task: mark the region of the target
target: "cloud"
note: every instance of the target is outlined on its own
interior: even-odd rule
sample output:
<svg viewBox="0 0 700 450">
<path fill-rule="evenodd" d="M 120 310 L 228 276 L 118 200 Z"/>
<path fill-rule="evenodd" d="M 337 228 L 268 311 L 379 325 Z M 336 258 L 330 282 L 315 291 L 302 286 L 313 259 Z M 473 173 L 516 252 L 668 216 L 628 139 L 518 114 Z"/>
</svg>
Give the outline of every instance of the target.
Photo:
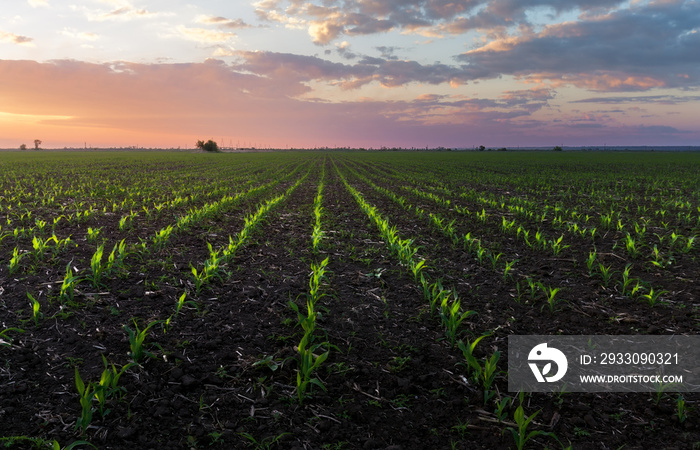
<svg viewBox="0 0 700 450">
<path fill-rule="evenodd" d="M 471 147 L 475 145 L 556 145 L 573 142 L 583 145 L 619 142 L 630 145 L 686 142 L 700 139 L 700 132 L 677 129 L 663 123 L 635 126 L 622 125 L 604 115 L 560 114 L 548 107 L 556 92 L 542 87 L 506 91 L 492 98 L 475 98 L 457 94 L 416 94 L 412 99 L 384 101 L 356 97 L 349 102 L 307 98 L 310 79 L 338 85 L 366 77 L 379 80 L 393 69 L 410 79 L 431 78 L 421 73 L 426 66 L 415 66 L 402 60 L 397 68 L 381 66 L 393 62 L 342 64 L 296 55 L 237 52 L 237 63 L 208 60 L 201 63 L 179 63 L 143 64 L 128 62 L 97 64 L 68 60 L 45 62 L 0 60 L 0 95 L 4 116 L 0 118 L 1 144 L 14 146 L 23 139 L 13 118 L 30 116 L 41 119 L 20 130 L 49 142 L 70 142 L 82 146 L 85 140 L 94 145 L 192 146 L 198 138 L 226 136 L 236 140 L 279 146 L 416 146 Z M 539 111 L 557 116 L 558 123 L 535 118 Z"/>
<path fill-rule="evenodd" d="M 668 105 L 673 105 L 691 102 L 700 102 L 700 96 L 659 95 L 651 95 L 647 96 L 640 96 L 596 97 L 589 98 L 572 101 L 569 103 L 591 103 L 614 104 L 639 103 L 654 103 Z"/>
<path fill-rule="evenodd" d="M 305 1 L 297 0 L 263 0 L 254 4 L 258 17 L 262 20 L 284 23 L 295 22 L 308 27 L 309 34 L 315 43 L 324 45 L 344 35 L 364 35 L 382 33 L 393 30 L 430 36 L 440 36 L 446 34 L 461 34 L 474 29 L 487 29 L 516 27 L 520 25 L 529 25 L 528 12 L 550 10 L 553 17 L 571 11 L 590 12 L 608 11 L 624 3 L 624 0 L 533 0 L 529 1 L 507 0 L 390 0 L 379 2 L 332 0 Z"/>
<path fill-rule="evenodd" d="M 459 96 L 425 95 L 406 101 L 376 101 L 364 99 L 344 102 L 326 102 L 299 98 L 309 89 L 298 81 L 309 77 L 308 71 L 300 71 L 300 61 L 291 58 L 288 66 L 279 66 L 280 57 L 259 60 L 245 70 L 238 66 L 213 60 L 202 63 L 165 64 L 140 64 L 127 62 L 96 64 L 67 60 L 39 63 L 28 61 L 0 61 L 0 95 L 3 99 L 3 111 L 14 115 L 61 116 L 60 124 L 54 120 L 51 126 L 59 127 L 65 135 L 87 135 L 111 139 L 110 145 L 122 143 L 131 135 L 150 135 L 152 140 L 174 139 L 178 136 L 231 135 L 247 139 L 265 135 L 273 145 L 405 145 L 455 145 L 457 136 L 467 137 L 478 130 L 495 130 L 511 120 L 529 115 L 533 104 L 542 105 L 543 93 L 533 90 L 523 93 L 512 92 L 502 99 L 476 99 Z M 317 77 L 330 79 L 345 70 L 343 64 L 328 63 L 314 67 Z M 248 69 L 264 67 L 270 65 L 263 73 L 252 73 Z M 41 135 L 55 141 L 47 131 Z M 45 128 L 57 133 L 58 128 Z"/>
<path fill-rule="evenodd" d="M 311 56 L 272 52 L 239 52 L 241 61 L 238 68 L 275 79 L 282 83 L 303 83 L 311 81 L 325 81 L 346 89 L 356 89 L 372 82 L 376 82 L 386 87 L 397 87 L 413 83 L 425 83 L 435 85 L 446 83 L 461 84 L 468 81 L 468 73 L 463 68 L 438 63 L 432 64 L 421 64 L 415 61 L 377 58 L 365 56 L 356 63 L 352 64 L 337 63 Z"/>
<path fill-rule="evenodd" d="M 115 21 L 124 22 L 136 20 L 149 19 L 171 15 L 170 13 L 158 12 L 152 12 L 144 8 L 138 8 L 127 0 L 96 0 L 102 3 L 108 5 L 113 9 L 105 11 L 92 9 L 84 6 L 70 5 L 70 8 L 75 11 L 79 11 L 83 12 L 88 20 L 95 22 Z"/>
<path fill-rule="evenodd" d="M 215 25 L 222 28 L 233 29 L 239 29 L 249 28 L 253 27 L 241 19 L 229 19 L 221 16 L 199 15 L 195 20 L 196 23 L 211 25 Z"/>
<path fill-rule="evenodd" d="M 29 46 L 33 46 L 33 38 L 29 37 L 8 32 L 0 31 L 0 42 Z"/>
<path fill-rule="evenodd" d="M 191 28 L 183 26 L 179 26 L 175 29 L 179 36 L 185 39 L 201 43 L 224 43 L 236 36 L 235 33 L 221 31 L 217 31 L 201 28 Z"/>
<path fill-rule="evenodd" d="M 60 33 L 62 35 L 81 40 L 92 41 L 97 41 L 100 37 L 99 35 L 94 33 L 88 32 L 81 32 L 74 29 L 68 28 L 64 28 Z"/>
<path fill-rule="evenodd" d="M 700 84 L 700 34 L 697 27 L 700 22 L 700 8 L 696 1 L 663 4 L 645 4 L 604 14 L 586 16 L 583 20 L 547 26 L 539 32 L 525 32 L 514 35 L 505 35 L 461 55 L 458 59 L 467 65 L 472 78 L 492 78 L 507 74 L 522 77 L 534 82 L 550 81 L 555 85 L 572 85 L 595 91 L 642 91 L 660 87 L 696 87 Z"/>
<path fill-rule="evenodd" d="M 28 0 L 28 4 L 33 8 L 42 7 L 48 7 L 50 6 L 48 0 Z"/>
</svg>

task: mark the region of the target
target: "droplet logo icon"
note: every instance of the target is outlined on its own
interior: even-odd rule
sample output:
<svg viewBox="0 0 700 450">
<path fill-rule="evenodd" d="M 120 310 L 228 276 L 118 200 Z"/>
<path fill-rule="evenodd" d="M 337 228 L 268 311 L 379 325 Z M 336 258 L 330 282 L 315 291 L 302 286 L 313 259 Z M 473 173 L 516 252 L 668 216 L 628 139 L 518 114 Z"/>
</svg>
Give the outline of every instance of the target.
<svg viewBox="0 0 700 450">
<path fill-rule="evenodd" d="M 535 346 L 530 352 L 528 357 L 529 365 L 538 382 L 555 382 L 561 380 L 567 372 L 568 366 L 567 359 L 563 352 L 555 348 L 548 347 L 546 343 L 542 343 Z M 547 376 L 552 370 L 552 362 L 556 363 L 557 371 L 554 375 Z M 537 361 L 541 362 L 548 361 L 540 370 L 537 364 L 531 361 Z"/>
</svg>

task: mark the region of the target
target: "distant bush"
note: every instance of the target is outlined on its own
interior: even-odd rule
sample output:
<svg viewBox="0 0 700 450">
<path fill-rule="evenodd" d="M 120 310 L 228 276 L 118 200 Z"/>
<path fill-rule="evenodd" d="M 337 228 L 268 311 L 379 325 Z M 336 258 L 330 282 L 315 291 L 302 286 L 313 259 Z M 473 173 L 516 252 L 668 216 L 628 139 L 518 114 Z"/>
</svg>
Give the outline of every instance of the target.
<svg viewBox="0 0 700 450">
<path fill-rule="evenodd" d="M 553 149 L 553 151 L 563 151 L 563 148 L 560 146 L 555 146 Z"/>
<path fill-rule="evenodd" d="M 212 152 L 218 152 L 219 150 L 218 146 L 216 142 L 210 139 L 211 140 L 209 140 L 205 142 L 201 140 L 197 141 L 196 146 L 196 147 L 205 151 Z"/>
</svg>

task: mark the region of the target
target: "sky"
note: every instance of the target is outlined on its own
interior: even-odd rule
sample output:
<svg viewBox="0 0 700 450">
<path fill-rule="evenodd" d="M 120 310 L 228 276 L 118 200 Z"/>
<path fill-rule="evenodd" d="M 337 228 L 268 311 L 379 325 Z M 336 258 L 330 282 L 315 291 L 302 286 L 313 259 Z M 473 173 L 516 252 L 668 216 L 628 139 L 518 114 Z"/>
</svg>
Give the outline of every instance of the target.
<svg viewBox="0 0 700 450">
<path fill-rule="evenodd" d="M 194 2 L 175 0 L 5 0 L 0 11 L 0 148 L 33 147 L 37 138 L 43 147 L 193 147 L 197 140 L 215 139 L 219 145 L 262 148 L 327 147 L 504 147 L 529 146 L 700 145 L 700 1 L 664 0 L 205 0 Z"/>
</svg>

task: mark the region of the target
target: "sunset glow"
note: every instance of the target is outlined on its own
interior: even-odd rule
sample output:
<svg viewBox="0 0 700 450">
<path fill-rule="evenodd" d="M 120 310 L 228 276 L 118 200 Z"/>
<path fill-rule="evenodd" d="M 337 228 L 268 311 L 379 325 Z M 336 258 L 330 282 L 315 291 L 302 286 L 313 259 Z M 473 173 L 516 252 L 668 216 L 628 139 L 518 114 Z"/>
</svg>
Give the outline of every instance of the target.
<svg viewBox="0 0 700 450">
<path fill-rule="evenodd" d="M 0 148 L 15 148 L 41 138 L 44 147 L 193 147 L 196 140 L 213 138 L 224 145 L 270 147 L 360 146 L 445 147 L 501 146 L 700 145 L 700 5 L 699 1 L 595 0 L 516 2 L 505 0 L 424 0 L 373 2 L 326 0 L 203 1 L 195 3 L 158 0 L 95 0 L 87 1 L 29 0 L 8 2 L 0 13 Z"/>
</svg>

